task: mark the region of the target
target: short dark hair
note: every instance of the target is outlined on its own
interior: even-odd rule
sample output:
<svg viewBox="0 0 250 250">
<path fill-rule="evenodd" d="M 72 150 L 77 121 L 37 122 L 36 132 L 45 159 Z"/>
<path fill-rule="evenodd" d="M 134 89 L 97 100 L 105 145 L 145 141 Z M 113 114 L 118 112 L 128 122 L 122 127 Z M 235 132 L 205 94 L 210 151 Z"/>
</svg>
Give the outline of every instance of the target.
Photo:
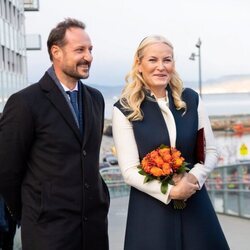
<svg viewBox="0 0 250 250">
<path fill-rule="evenodd" d="M 76 19 L 72 18 L 66 18 L 65 20 L 59 23 L 58 23 L 56 27 L 52 29 L 49 35 L 47 42 L 47 47 L 50 59 L 52 62 L 53 57 L 51 53 L 51 48 L 53 45 L 64 46 L 66 43 L 65 38 L 65 34 L 68 29 L 73 28 L 80 28 L 84 30 L 86 27 L 84 23 Z"/>
</svg>

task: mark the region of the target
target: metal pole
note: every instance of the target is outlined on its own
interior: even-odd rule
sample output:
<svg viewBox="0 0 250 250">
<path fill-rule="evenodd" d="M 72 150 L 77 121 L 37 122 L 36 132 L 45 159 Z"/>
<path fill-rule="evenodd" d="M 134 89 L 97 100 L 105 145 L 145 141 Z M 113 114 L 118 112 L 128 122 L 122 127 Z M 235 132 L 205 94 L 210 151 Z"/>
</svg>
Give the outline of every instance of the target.
<svg viewBox="0 0 250 250">
<path fill-rule="evenodd" d="M 199 62 L 199 87 L 200 95 L 202 98 L 202 86 L 201 71 L 201 58 L 200 47 L 198 48 Z"/>
<path fill-rule="evenodd" d="M 200 37 L 196 45 L 196 46 L 198 49 L 198 55 L 197 55 L 199 60 L 198 64 L 199 63 L 198 67 L 199 65 L 199 91 L 201 98 L 202 96 L 202 84 L 201 69 L 201 42 Z"/>
</svg>

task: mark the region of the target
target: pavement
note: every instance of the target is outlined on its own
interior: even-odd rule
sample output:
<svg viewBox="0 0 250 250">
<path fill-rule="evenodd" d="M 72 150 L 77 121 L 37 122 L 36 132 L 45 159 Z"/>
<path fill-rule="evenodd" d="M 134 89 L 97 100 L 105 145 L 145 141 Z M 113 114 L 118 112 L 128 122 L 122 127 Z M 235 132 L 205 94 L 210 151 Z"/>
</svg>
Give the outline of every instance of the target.
<svg viewBox="0 0 250 250">
<path fill-rule="evenodd" d="M 250 250 L 250 219 L 243 219 L 238 217 L 230 216 L 219 214 L 217 214 L 227 240 L 231 250 Z M 128 197 L 123 197 L 119 198 L 114 198 L 111 200 L 111 204 L 109 216 L 109 230 L 110 246 L 110 250 L 123 250 L 124 237 L 125 233 L 126 221 L 128 201 Z M 215 250 L 220 250 L 218 249 L 212 249 Z"/>
<path fill-rule="evenodd" d="M 231 250 L 250 250 L 250 219 L 244 219 L 237 217 L 218 214 L 218 217 Z M 111 198 L 111 203 L 109 215 L 109 232 L 110 250 L 123 250 L 124 237 L 125 233 L 127 212 L 128 202 L 128 196 L 123 197 L 115 198 Z M 14 250 L 21 250 L 20 235 L 20 230 L 18 229 L 15 240 L 15 245 Z M 218 248 L 213 250 L 219 250 Z"/>
</svg>

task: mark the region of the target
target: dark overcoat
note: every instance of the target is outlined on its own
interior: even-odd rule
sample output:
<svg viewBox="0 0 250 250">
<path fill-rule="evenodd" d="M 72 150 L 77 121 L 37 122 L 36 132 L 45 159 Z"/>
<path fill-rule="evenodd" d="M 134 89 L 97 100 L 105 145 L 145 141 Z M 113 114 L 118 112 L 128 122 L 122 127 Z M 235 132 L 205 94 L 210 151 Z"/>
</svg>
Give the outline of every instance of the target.
<svg viewBox="0 0 250 250">
<path fill-rule="evenodd" d="M 181 210 L 174 209 L 172 202 L 167 205 L 159 201 L 145 193 L 140 191 L 135 188 L 131 188 L 128 212 L 127 224 L 125 242 L 125 250 L 193 250 L 228 250 L 229 248 L 208 195 L 204 185 L 201 190 L 187 200 L 187 205 L 185 209 Z M 198 110 L 199 99 L 197 93 L 190 89 L 185 89 L 182 96 L 187 105 L 187 109 L 185 113 L 183 109 L 177 110 L 174 104 L 170 88 L 168 88 L 169 107 L 174 117 L 177 132 L 176 147 L 182 154 L 191 169 L 196 162 L 196 144 L 198 125 Z M 134 135 L 137 144 L 140 160 L 148 153 L 163 144 L 170 146 L 170 142 L 168 130 L 162 114 L 157 102 L 152 100 L 152 97 L 148 98 L 148 93 L 140 106 L 144 116 L 142 121 L 136 121 L 132 122 Z M 126 115 L 128 114 L 121 106 L 118 101 L 115 105 Z"/>
<path fill-rule="evenodd" d="M 83 106 L 83 136 L 78 128 L 69 105 L 64 95 L 47 71 L 40 81 L 13 95 L 9 99 L 4 109 L 0 124 L 0 190 L 10 210 L 17 219 L 21 219 L 21 229 L 23 250 L 108 250 L 107 217 L 109 205 L 109 195 L 107 187 L 99 173 L 99 151 L 102 137 L 104 114 L 104 101 L 100 92 L 81 83 L 81 95 Z"/>
</svg>

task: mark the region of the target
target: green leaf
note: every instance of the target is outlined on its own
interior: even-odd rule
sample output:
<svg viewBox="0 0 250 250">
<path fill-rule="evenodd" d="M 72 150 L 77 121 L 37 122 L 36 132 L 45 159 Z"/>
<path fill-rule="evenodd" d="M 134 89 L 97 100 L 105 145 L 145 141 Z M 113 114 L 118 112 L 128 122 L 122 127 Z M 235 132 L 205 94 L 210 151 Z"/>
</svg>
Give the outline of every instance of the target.
<svg viewBox="0 0 250 250">
<path fill-rule="evenodd" d="M 168 182 L 167 181 L 163 181 L 161 185 L 161 192 L 164 194 L 166 194 L 168 189 Z"/>
<path fill-rule="evenodd" d="M 141 170 L 137 172 L 142 175 L 147 175 L 147 174 L 142 168 Z"/>
<path fill-rule="evenodd" d="M 147 174 L 144 179 L 144 183 L 146 183 L 152 181 L 154 178 L 151 176 Z"/>
<path fill-rule="evenodd" d="M 173 200 L 173 204 L 175 209 L 183 209 L 187 206 L 186 205 L 185 201 L 181 200 Z"/>
</svg>

